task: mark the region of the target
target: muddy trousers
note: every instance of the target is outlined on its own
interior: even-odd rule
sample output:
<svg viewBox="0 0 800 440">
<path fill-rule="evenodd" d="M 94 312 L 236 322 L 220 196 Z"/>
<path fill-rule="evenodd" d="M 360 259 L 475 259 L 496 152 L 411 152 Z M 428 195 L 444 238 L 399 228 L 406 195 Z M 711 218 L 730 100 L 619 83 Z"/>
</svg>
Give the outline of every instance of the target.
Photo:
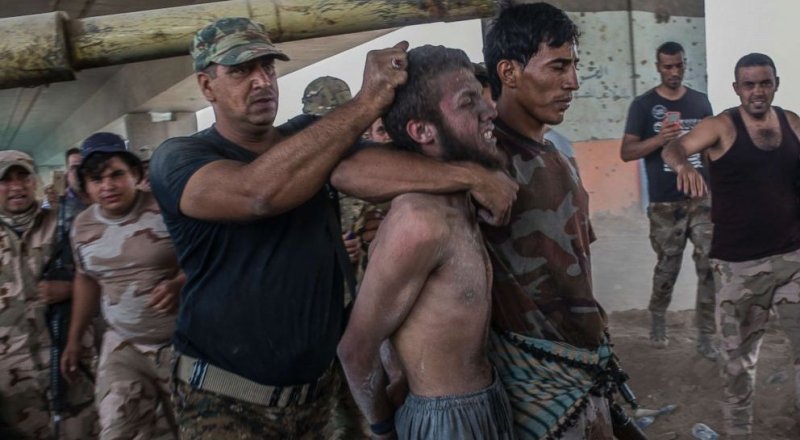
<svg viewBox="0 0 800 440">
<path fill-rule="evenodd" d="M 676 202 L 650 203 L 647 211 L 650 224 L 650 239 L 651 245 L 657 256 L 657 263 L 654 269 L 652 294 L 650 299 L 649 310 L 654 313 L 665 314 L 671 301 L 675 283 L 678 277 L 687 240 L 691 241 L 694 246 L 693 256 L 698 280 L 695 313 L 695 322 L 700 334 L 714 335 L 715 331 L 715 284 L 708 257 L 710 249 L 713 226 L 710 217 L 710 202 L 706 199 L 693 199 Z"/>
<path fill-rule="evenodd" d="M 771 311 L 774 311 L 791 344 L 795 381 L 796 399 L 800 400 L 800 250 L 791 252 L 744 262 L 731 262 L 712 260 L 713 271 L 719 287 L 717 302 L 717 317 L 721 335 L 721 345 L 724 357 L 723 374 L 725 381 L 725 389 L 723 405 L 723 418 L 727 435 L 747 435 L 752 431 L 756 365 L 762 340 Z"/>
</svg>

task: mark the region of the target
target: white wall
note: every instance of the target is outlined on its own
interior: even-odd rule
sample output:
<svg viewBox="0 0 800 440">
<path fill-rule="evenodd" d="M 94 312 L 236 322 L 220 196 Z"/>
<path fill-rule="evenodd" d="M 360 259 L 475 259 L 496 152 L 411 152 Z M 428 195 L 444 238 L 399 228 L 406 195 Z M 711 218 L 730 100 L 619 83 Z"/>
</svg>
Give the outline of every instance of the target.
<svg viewBox="0 0 800 440">
<path fill-rule="evenodd" d="M 738 59 L 751 52 L 760 52 L 769 55 L 775 62 L 778 74 L 782 81 L 773 104 L 800 112 L 800 46 L 798 42 L 798 17 L 800 17 L 800 0 L 705 0 L 708 83 L 709 97 L 716 112 L 739 105 L 738 97 L 734 93 L 731 85 L 734 79 L 733 70 Z"/>
</svg>

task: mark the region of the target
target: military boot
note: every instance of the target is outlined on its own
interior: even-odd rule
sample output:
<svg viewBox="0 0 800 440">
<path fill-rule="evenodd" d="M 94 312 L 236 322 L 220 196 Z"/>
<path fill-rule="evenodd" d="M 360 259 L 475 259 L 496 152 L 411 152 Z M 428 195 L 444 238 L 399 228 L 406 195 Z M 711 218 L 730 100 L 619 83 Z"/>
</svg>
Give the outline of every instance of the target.
<svg viewBox="0 0 800 440">
<path fill-rule="evenodd" d="M 662 349 L 667 347 L 669 343 L 666 330 L 665 314 L 651 312 L 651 324 L 650 339 L 651 345 L 655 348 Z"/>
<path fill-rule="evenodd" d="M 696 347 L 697 353 L 706 358 L 710 360 L 716 360 L 719 356 L 719 351 L 713 339 L 712 335 L 706 334 L 701 333 L 698 338 Z"/>
</svg>

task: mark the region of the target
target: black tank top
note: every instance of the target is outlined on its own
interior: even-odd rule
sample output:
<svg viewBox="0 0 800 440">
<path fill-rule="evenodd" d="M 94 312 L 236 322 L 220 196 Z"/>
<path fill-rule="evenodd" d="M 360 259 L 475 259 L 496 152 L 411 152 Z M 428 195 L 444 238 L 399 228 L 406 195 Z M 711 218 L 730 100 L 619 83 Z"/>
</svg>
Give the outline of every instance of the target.
<svg viewBox="0 0 800 440">
<path fill-rule="evenodd" d="M 790 127 L 784 111 L 780 108 L 773 106 L 778 117 L 782 141 L 778 148 L 768 151 L 756 147 L 746 129 L 738 108 L 726 109 L 736 128 L 736 137 L 732 146 L 722 157 L 710 163 L 710 185 L 712 197 L 712 219 L 714 227 L 710 257 L 727 261 L 746 261 L 793 251 L 800 248 L 800 202 L 794 182 L 800 177 L 800 141 Z"/>
</svg>

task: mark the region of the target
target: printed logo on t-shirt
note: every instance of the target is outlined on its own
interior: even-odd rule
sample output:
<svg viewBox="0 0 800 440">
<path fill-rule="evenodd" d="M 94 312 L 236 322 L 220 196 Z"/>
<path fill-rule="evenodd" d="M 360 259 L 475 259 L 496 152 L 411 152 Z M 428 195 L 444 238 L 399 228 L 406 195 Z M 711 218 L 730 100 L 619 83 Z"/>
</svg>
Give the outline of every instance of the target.
<svg viewBox="0 0 800 440">
<path fill-rule="evenodd" d="M 668 110 L 667 109 L 664 105 L 658 104 L 654 106 L 653 106 L 651 110 L 651 115 L 652 113 L 653 118 L 659 121 L 663 119 L 664 119 L 665 115 Z"/>
<path fill-rule="evenodd" d="M 687 133 L 697 125 L 702 119 L 680 119 L 678 122 L 681 128 L 681 132 L 680 136 L 681 136 Z M 653 125 L 653 130 L 656 134 L 660 133 L 661 129 L 663 125 L 662 121 L 656 121 Z"/>
<path fill-rule="evenodd" d="M 656 120 L 653 125 L 653 130 L 657 135 L 661 131 L 664 119 L 668 110 L 665 106 L 659 104 L 652 107 L 651 112 L 653 116 Z M 696 126 L 702 119 L 692 118 L 694 119 L 680 119 L 678 122 L 681 128 L 681 132 L 680 136 L 683 136 Z M 703 163 L 699 153 L 690 156 L 688 159 L 694 168 L 703 168 Z M 662 169 L 666 172 L 674 173 L 665 163 Z"/>
</svg>

